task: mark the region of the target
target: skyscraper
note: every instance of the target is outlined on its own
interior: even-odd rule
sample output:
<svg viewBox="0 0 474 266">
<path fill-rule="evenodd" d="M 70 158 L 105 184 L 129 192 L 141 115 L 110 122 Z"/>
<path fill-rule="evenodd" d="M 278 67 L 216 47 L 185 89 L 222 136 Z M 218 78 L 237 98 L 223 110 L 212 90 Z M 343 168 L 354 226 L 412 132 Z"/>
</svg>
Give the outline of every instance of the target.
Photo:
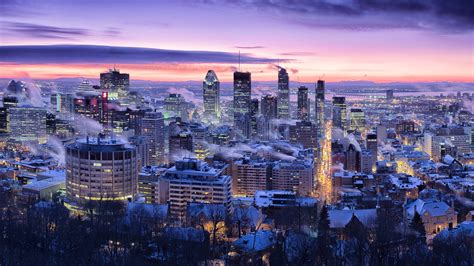
<svg viewBox="0 0 474 266">
<path fill-rule="evenodd" d="M 289 87 L 289 77 L 287 72 L 285 68 L 279 67 L 278 76 L 278 118 L 283 119 L 288 119 L 290 114 L 289 109 L 290 94 Z"/>
<path fill-rule="evenodd" d="M 114 68 L 109 70 L 109 72 L 103 73 L 100 74 L 100 85 L 102 89 L 108 91 L 108 98 L 111 100 L 124 100 L 127 98 L 129 91 L 129 74 L 124 73 L 120 73 L 120 71 Z"/>
<path fill-rule="evenodd" d="M 250 119 L 251 135 L 252 137 L 256 137 L 257 135 L 257 120 L 259 113 L 259 100 L 257 99 L 253 99 L 252 98 L 251 103 Z"/>
<path fill-rule="evenodd" d="M 87 137 L 86 139 L 81 139 L 71 144 L 66 145 L 66 187 L 68 198 L 78 203 L 83 203 L 88 200 L 122 200 L 131 199 L 137 195 L 138 168 L 136 148 L 121 141 L 113 139 L 100 137 L 94 138 Z"/>
<path fill-rule="evenodd" d="M 322 80 L 318 80 L 316 86 L 315 107 L 315 122 L 317 130 L 318 138 L 323 138 L 324 136 L 324 124 L 325 96 L 325 82 Z"/>
<path fill-rule="evenodd" d="M 144 163 L 147 165 L 156 165 L 164 162 L 165 135 L 164 128 L 164 118 L 162 113 L 156 112 L 146 112 L 144 117 L 140 119 L 141 123 L 140 122 L 141 134 L 147 139 L 148 147 L 148 162 Z"/>
<path fill-rule="evenodd" d="M 366 123 L 365 119 L 365 115 L 363 110 L 359 108 L 352 108 L 350 111 L 350 130 L 354 132 L 362 133 L 365 129 L 365 123 Z"/>
<path fill-rule="evenodd" d="M 347 106 L 345 101 L 345 97 L 333 97 L 333 127 L 337 127 L 341 129 L 342 129 L 343 133 L 346 134 L 347 126 Z"/>
<path fill-rule="evenodd" d="M 213 70 L 209 70 L 207 73 L 205 78 L 203 82 L 203 97 L 204 113 L 204 117 L 208 119 L 209 121 L 218 122 L 220 118 L 220 105 L 219 107 L 220 99 L 220 83 L 217 77 L 215 72 Z"/>
<path fill-rule="evenodd" d="M 277 105 L 278 105 L 277 101 L 277 97 L 270 95 L 266 95 L 261 98 L 261 113 L 267 120 L 276 119 L 277 117 Z"/>
<path fill-rule="evenodd" d="M 305 121 L 309 121 L 310 107 L 310 101 L 308 97 L 308 88 L 304 86 L 302 86 L 298 88 L 297 102 L 298 114 L 298 119 Z"/>
<path fill-rule="evenodd" d="M 251 97 L 251 73 L 247 72 L 234 72 L 234 101 L 233 105 L 234 121 L 234 128 L 245 138 L 250 138 L 250 119 Z"/>
</svg>

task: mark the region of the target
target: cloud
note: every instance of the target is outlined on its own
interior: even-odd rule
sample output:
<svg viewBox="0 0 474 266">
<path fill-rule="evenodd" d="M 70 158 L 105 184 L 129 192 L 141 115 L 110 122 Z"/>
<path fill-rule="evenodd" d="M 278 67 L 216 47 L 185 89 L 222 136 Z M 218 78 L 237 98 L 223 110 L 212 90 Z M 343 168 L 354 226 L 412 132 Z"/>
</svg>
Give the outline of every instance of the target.
<svg viewBox="0 0 474 266">
<path fill-rule="evenodd" d="M 82 63 L 121 63 L 128 64 L 163 63 L 233 63 L 238 62 L 239 55 L 235 53 L 208 51 L 198 51 L 170 50 L 150 48 L 109 46 L 87 45 L 19 45 L 15 46 L 0 46 L 0 61 L 23 64 L 45 64 L 58 63 L 65 64 L 69 63 L 73 64 Z M 291 61 L 292 59 L 280 60 L 262 57 L 258 57 L 245 53 L 240 55 L 241 62 L 245 64 L 259 64 Z"/>
<path fill-rule="evenodd" d="M 89 36 L 90 32 L 89 30 L 81 28 L 74 28 L 60 27 L 50 26 L 38 24 L 15 22 L 2 22 L 2 30 L 8 33 L 8 35 L 12 35 L 28 37 L 50 39 L 64 39 L 71 40 L 75 37 Z"/>
<path fill-rule="evenodd" d="M 332 0 L 310 1 L 278 0 L 269 1 L 249 0 L 242 0 L 238 1 L 228 1 L 229 4 L 251 9 L 263 10 L 267 13 L 271 12 L 279 18 L 283 17 L 292 22 L 310 27 L 318 27 L 351 30 L 370 30 L 403 28 L 449 32 L 471 31 L 474 27 L 474 6 L 471 0 L 402 0 L 398 1 L 388 0 L 370 0 L 336 1 Z M 203 3 L 213 2 L 207 0 Z"/>
<path fill-rule="evenodd" d="M 242 49 L 261 49 L 266 47 L 263 46 L 235 46 L 235 48 Z"/>
</svg>

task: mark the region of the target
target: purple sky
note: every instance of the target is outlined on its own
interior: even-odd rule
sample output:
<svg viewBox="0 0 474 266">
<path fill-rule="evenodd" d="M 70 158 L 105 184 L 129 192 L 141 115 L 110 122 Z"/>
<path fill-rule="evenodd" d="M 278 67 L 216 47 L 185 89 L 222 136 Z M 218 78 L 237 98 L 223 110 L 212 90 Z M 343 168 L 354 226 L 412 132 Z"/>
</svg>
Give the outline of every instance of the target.
<svg viewBox="0 0 474 266">
<path fill-rule="evenodd" d="M 238 50 L 242 52 L 242 69 L 252 71 L 255 79 L 272 80 L 276 74 L 273 65 L 279 62 L 290 70 L 292 80 L 310 81 L 322 76 L 329 80 L 418 81 L 474 81 L 473 29 L 474 25 L 473 2 L 466 0 L 357 1 L 343 0 L 321 1 L 268 1 L 139 1 L 58 1 L 43 1 L 0 0 L 0 71 L 3 77 L 28 76 L 39 78 L 82 76 L 93 76 L 113 63 L 136 78 L 159 80 L 202 80 L 206 68 L 215 68 L 219 77 L 227 81 L 237 66 Z M 57 48 L 56 44 L 69 44 Z M 112 49 L 108 46 L 121 46 Z M 137 48 L 153 48 L 158 50 Z"/>
</svg>

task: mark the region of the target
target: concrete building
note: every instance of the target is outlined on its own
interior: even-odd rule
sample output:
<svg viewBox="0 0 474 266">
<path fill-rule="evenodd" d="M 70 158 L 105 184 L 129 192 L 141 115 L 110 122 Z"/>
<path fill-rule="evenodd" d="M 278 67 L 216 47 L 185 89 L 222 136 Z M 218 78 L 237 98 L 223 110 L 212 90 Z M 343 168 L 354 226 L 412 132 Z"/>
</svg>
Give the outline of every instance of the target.
<svg viewBox="0 0 474 266">
<path fill-rule="evenodd" d="M 181 220 L 185 218 L 188 202 L 200 203 L 223 204 L 229 212 L 231 209 L 231 177 L 223 174 L 224 168 L 216 168 L 210 167 L 207 163 L 194 159 L 187 158 L 182 160 L 176 161 L 176 165 L 165 172 L 163 178 L 168 180 L 169 184 L 169 195 L 170 213 L 173 217 Z"/>
<path fill-rule="evenodd" d="M 78 203 L 82 203 L 88 200 L 124 200 L 134 198 L 137 194 L 138 168 L 136 148 L 119 140 L 99 136 L 96 138 L 89 137 L 85 139 L 80 139 L 73 143 L 65 146 L 66 150 L 66 186 L 68 198 L 73 201 Z"/>
<path fill-rule="evenodd" d="M 314 123 L 308 122 L 298 122 L 294 125 L 289 125 L 289 139 L 291 143 L 297 144 L 301 144 L 305 149 L 309 148 L 316 149 L 318 146 L 318 142 L 317 127 Z"/>
<path fill-rule="evenodd" d="M 314 165 L 312 160 L 299 159 L 291 162 L 279 162 L 275 164 L 272 168 L 272 173 L 270 181 L 271 185 L 270 186 L 272 190 L 284 190 L 296 192 L 299 196 L 309 196 L 314 188 Z"/>
<path fill-rule="evenodd" d="M 147 112 L 140 120 L 141 135 L 147 139 L 148 147 L 148 151 L 147 160 L 144 165 L 156 165 L 164 162 L 165 156 L 165 131 L 164 118 L 161 112 Z"/>
<path fill-rule="evenodd" d="M 231 167 L 232 183 L 232 194 L 235 196 L 253 196 L 257 190 L 262 190 L 269 189 L 269 180 L 272 174 L 271 169 L 271 165 L 267 161 L 255 160 L 246 157 L 232 163 Z"/>
</svg>

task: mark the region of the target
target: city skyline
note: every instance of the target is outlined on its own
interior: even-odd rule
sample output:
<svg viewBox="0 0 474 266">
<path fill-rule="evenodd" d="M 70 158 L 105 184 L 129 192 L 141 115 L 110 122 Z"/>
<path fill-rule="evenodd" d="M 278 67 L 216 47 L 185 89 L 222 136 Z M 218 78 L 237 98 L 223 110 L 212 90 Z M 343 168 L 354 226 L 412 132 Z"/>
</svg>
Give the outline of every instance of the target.
<svg viewBox="0 0 474 266">
<path fill-rule="evenodd" d="M 0 78 L 15 78 L 50 79 L 66 77 L 96 78 L 96 74 L 104 71 L 114 65 L 130 74 L 135 79 L 158 81 L 175 81 L 202 80 L 202 75 L 210 69 L 214 69 L 222 82 L 232 82 L 232 73 L 239 68 L 239 50 L 242 70 L 252 72 L 254 81 L 268 81 L 276 79 L 277 64 L 288 70 L 290 81 L 314 82 L 321 77 L 330 82 L 350 80 L 368 80 L 376 82 L 425 82 L 434 81 L 473 82 L 473 22 L 468 1 L 453 1 L 449 6 L 439 1 L 415 1 L 383 4 L 367 1 L 322 1 L 294 3 L 287 1 L 257 2 L 249 1 L 224 2 L 218 1 L 198 1 L 190 3 L 183 1 L 144 1 L 138 6 L 125 1 L 103 2 L 84 1 L 80 3 L 57 1 L 8 1 L 0 3 L 2 37 L 0 51 Z"/>
</svg>

